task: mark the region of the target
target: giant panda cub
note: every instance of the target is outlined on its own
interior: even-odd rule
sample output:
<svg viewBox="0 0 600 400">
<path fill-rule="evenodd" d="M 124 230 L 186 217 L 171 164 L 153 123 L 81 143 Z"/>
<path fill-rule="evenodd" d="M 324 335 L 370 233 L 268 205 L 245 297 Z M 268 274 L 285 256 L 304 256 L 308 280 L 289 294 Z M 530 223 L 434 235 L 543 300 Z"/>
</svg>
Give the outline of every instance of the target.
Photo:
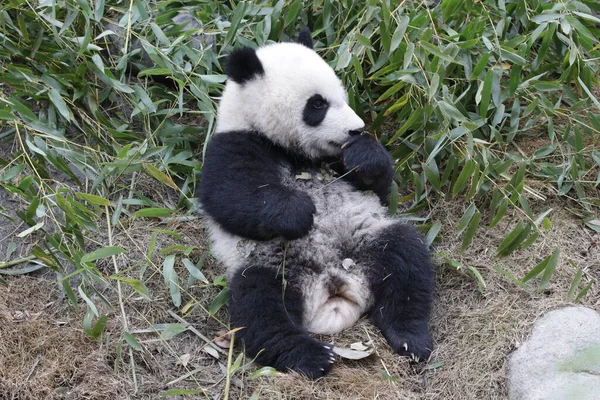
<svg viewBox="0 0 600 400">
<path fill-rule="evenodd" d="M 334 334 L 353 325 L 361 316 L 367 315 L 397 353 L 418 360 L 427 359 L 433 349 L 428 323 L 434 288 L 433 272 L 428 250 L 418 232 L 411 226 L 387 217 L 386 202 L 393 174 L 391 158 L 382 145 L 372 137 L 363 134 L 364 123 L 349 106 L 346 91 L 332 69 L 313 49 L 310 32 L 306 29 L 301 32 L 297 43 L 274 43 L 256 49 L 238 48 L 229 55 L 226 65 L 228 80 L 220 101 L 216 131 L 207 147 L 199 189 L 214 256 L 226 265 L 229 279 L 229 303 L 232 325 L 243 328 L 237 335 L 243 340 L 247 354 L 260 364 L 271 366 L 281 371 L 295 370 L 315 379 L 327 374 L 334 360 L 332 345 L 314 339 L 309 333 Z"/>
</svg>

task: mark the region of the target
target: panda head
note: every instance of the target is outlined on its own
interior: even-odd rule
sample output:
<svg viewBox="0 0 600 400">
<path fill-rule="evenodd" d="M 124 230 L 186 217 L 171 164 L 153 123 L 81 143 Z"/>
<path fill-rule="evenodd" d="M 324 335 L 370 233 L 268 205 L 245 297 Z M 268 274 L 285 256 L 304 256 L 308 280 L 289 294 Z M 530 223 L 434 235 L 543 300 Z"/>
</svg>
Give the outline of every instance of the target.
<svg viewBox="0 0 600 400">
<path fill-rule="evenodd" d="M 349 106 L 347 94 L 341 82 L 332 69 L 312 48 L 312 42 L 309 31 L 305 29 L 301 32 L 298 43 L 277 43 L 267 45 L 256 50 L 249 48 L 238 48 L 229 55 L 226 66 L 228 80 L 220 102 L 216 132 L 248 130 L 259 131 L 272 141 L 289 150 L 314 158 L 337 155 L 341 153 L 341 147 L 351 136 L 360 134 L 365 124 Z"/>
</svg>

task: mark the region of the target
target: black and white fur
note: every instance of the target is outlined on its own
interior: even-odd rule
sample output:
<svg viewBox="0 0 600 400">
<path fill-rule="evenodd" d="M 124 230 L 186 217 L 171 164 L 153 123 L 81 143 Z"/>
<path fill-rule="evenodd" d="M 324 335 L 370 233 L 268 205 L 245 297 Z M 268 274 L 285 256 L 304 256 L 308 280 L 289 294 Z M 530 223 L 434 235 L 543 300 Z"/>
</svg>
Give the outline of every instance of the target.
<svg viewBox="0 0 600 400">
<path fill-rule="evenodd" d="M 314 378 L 326 375 L 334 359 L 331 346 L 314 339 L 309 333 L 333 334 L 351 326 L 366 313 L 398 354 L 423 360 L 429 357 L 433 345 L 427 326 L 434 286 L 429 253 L 418 232 L 411 226 L 389 218 L 384 205 L 393 176 L 391 159 L 382 145 L 370 136 L 361 135 L 365 124 L 348 105 L 346 91 L 332 69 L 313 51 L 309 30 L 302 30 L 298 43 L 280 43 L 267 45 L 256 50 L 245 48 L 234 50 L 228 58 L 226 68 L 229 79 L 221 99 L 215 136 L 210 141 L 204 162 L 199 193 L 203 206 L 215 256 L 227 266 L 230 291 L 230 310 L 233 326 L 243 328 L 238 334 L 244 341 L 247 353 L 259 363 L 283 371 L 294 370 Z"/>
</svg>

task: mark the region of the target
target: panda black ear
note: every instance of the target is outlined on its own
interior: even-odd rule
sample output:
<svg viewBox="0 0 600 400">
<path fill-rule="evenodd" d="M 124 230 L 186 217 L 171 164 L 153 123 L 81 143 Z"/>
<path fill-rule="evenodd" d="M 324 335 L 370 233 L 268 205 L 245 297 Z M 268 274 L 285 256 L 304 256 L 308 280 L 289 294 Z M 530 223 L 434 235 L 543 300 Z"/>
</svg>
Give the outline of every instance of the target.
<svg viewBox="0 0 600 400">
<path fill-rule="evenodd" d="M 264 69 L 254 49 L 247 47 L 241 47 L 233 50 L 228 57 L 226 63 L 225 70 L 229 78 L 239 84 L 242 84 L 252 79 L 258 75 L 264 75 Z"/>
<path fill-rule="evenodd" d="M 297 41 L 297 43 L 301 44 L 310 49 L 314 49 L 313 47 L 313 43 L 310 29 L 307 27 L 303 27 L 305 28 L 302 28 L 299 34 Z"/>
</svg>

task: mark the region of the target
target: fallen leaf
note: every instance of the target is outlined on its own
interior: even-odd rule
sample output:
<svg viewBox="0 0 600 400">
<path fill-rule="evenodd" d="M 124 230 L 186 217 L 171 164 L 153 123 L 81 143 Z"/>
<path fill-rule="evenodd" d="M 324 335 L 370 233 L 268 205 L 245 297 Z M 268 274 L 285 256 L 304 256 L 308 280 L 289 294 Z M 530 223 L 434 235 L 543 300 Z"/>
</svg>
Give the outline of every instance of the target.
<svg viewBox="0 0 600 400">
<path fill-rule="evenodd" d="M 177 357 L 179 358 L 176 364 L 180 364 L 181 365 L 185 368 L 188 364 L 191 357 L 191 354 L 187 353 Z"/>
<path fill-rule="evenodd" d="M 231 337 L 231 332 L 224 331 L 221 331 L 217 332 L 217 337 L 214 338 L 213 341 L 216 345 L 222 348 L 227 349 L 230 347 Z"/>
<path fill-rule="evenodd" d="M 207 346 L 201 349 L 211 356 L 216 359 L 219 359 L 219 354 L 216 349 L 210 346 Z"/>
<path fill-rule="evenodd" d="M 362 351 L 337 347 L 333 347 L 333 352 L 343 358 L 353 360 L 358 360 L 366 358 L 370 356 L 374 353 L 374 348 L 372 347 L 367 351 Z"/>
<path fill-rule="evenodd" d="M 367 342 L 356 342 L 350 345 L 350 348 L 353 350 L 362 351 L 373 352 L 373 343 L 371 340 Z"/>
</svg>

